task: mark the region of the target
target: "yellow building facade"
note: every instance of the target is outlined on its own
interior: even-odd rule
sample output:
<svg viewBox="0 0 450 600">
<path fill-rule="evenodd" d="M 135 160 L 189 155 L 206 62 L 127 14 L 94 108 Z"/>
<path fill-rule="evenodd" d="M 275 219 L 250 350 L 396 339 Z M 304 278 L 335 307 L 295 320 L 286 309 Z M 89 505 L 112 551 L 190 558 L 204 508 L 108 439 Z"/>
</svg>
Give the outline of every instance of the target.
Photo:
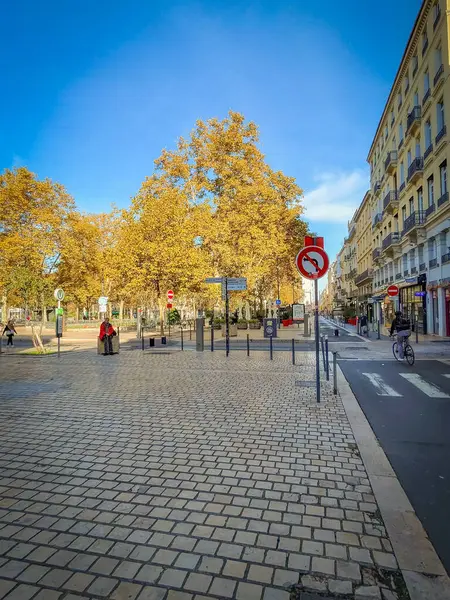
<svg viewBox="0 0 450 600">
<path fill-rule="evenodd" d="M 369 319 L 373 321 L 373 279 L 372 256 L 372 232 L 371 225 L 372 203 L 372 195 L 370 191 L 365 194 L 361 204 L 353 217 L 356 228 L 356 262 L 357 274 L 355 278 L 355 283 L 357 290 L 357 300 L 356 311 L 358 315 L 363 314 L 368 315 Z"/>
</svg>

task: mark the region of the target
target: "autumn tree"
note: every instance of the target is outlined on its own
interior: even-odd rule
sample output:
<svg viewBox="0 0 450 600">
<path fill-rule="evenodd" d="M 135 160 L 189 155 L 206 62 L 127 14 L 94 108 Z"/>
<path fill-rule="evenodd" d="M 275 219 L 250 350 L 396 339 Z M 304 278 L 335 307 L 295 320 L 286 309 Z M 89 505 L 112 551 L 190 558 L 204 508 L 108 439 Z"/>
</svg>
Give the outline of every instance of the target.
<svg viewBox="0 0 450 600">
<path fill-rule="evenodd" d="M 7 316 L 7 304 L 12 301 L 35 308 L 40 305 L 43 313 L 52 289 L 55 273 L 59 264 L 61 248 L 61 237 L 69 214 L 74 208 L 73 200 L 61 185 L 48 179 L 40 180 L 24 166 L 11 170 L 7 169 L 0 176 L 0 286 L 3 308 L 3 315 Z"/>
</svg>

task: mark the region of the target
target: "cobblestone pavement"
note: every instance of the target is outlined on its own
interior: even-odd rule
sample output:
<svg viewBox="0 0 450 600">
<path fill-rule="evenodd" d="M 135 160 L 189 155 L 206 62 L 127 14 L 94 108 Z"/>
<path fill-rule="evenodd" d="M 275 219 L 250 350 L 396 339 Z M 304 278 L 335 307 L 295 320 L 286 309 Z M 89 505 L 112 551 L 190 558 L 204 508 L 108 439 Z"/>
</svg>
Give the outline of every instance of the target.
<svg viewBox="0 0 450 600">
<path fill-rule="evenodd" d="M 306 589 L 329 597 L 395 599 L 392 590 L 401 588 L 402 579 L 340 399 L 324 384 L 322 405 L 314 403 L 314 388 L 295 386 L 295 382 L 313 379 L 312 355 L 298 353 L 299 366 L 291 366 L 288 353 L 277 353 L 272 362 L 266 357 L 187 352 L 164 355 L 129 353 L 112 357 L 97 357 L 92 351 L 41 358 L 7 357 L 0 365 L 0 600 L 74 600 L 82 598 L 121 600 L 207 600 L 228 598 L 239 600 L 282 600 L 317 597 L 303 594 Z"/>
</svg>

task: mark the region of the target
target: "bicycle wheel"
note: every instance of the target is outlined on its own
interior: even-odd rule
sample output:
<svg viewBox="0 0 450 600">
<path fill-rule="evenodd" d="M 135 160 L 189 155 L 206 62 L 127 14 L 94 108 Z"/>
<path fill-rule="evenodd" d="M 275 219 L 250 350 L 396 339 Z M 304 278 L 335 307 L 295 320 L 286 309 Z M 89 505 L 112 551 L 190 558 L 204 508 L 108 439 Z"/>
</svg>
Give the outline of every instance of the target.
<svg viewBox="0 0 450 600">
<path fill-rule="evenodd" d="M 400 361 L 401 359 L 400 360 L 398 349 L 397 342 L 394 342 L 393 345 L 392 349 L 394 357 L 396 358 L 396 360 Z"/>
<path fill-rule="evenodd" d="M 405 356 L 406 360 L 411 367 L 413 365 L 415 361 L 415 357 L 413 349 L 408 343 L 405 348 Z"/>
</svg>

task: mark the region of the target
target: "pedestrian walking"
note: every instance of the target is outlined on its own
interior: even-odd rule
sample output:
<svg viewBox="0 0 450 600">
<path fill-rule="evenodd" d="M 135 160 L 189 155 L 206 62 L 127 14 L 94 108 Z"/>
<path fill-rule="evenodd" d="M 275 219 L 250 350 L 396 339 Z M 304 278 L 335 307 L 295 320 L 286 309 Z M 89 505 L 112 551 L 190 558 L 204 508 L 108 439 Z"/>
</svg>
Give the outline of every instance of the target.
<svg viewBox="0 0 450 600">
<path fill-rule="evenodd" d="M 366 315 L 362 314 L 359 321 L 360 323 L 360 333 L 363 335 L 367 335 L 368 327 L 368 320 Z"/>
<path fill-rule="evenodd" d="M 103 355 L 110 355 L 114 354 L 113 349 L 113 337 L 117 335 L 112 325 L 109 321 L 109 317 L 105 317 L 104 321 L 101 324 L 99 337 L 102 342 L 104 342 L 104 351 Z"/>
<path fill-rule="evenodd" d="M 14 321 L 9 319 L 3 330 L 2 335 L 6 333 L 7 339 L 7 346 L 13 346 L 13 338 L 16 333 L 17 335 L 17 333 L 14 326 Z"/>
</svg>

